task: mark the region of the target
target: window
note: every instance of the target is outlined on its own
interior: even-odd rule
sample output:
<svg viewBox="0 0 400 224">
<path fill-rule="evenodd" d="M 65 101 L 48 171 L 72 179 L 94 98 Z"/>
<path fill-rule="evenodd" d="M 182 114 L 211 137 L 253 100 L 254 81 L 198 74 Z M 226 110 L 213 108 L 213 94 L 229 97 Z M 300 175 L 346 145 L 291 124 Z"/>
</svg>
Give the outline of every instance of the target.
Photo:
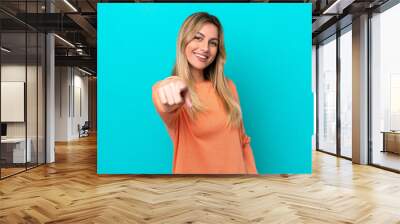
<svg viewBox="0 0 400 224">
<path fill-rule="evenodd" d="M 318 149 L 332 153 L 336 153 L 336 36 L 334 35 L 323 43 L 319 45 L 318 50 L 318 102 L 319 107 L 318 112 Z"/>
<path fill-rule="evenodd" d="M 372 107 L 371 116 L 372 153 L 371 155 L 373 164 L 397 170 L 400 170 L 400 149 L 400 133 L 393 133 L 390 131 L 400 130 L 400 65 L 399 61 L 400 55 L 400 34 L 398 31 L 398 23 L 400 20 L 400 4 L 399 4 L 379 14 L 374 14 L 371 20 L 371 39 L 372 43 L 371 56 L 372 63 L 371 80 L 371 102 Z"/>
<path fill-rule="evenodd" d="M 340 150 L 342 156 L 350 158 L 352 157 L 352 31 L 350 25 L 341 32 L 340 41 L 340 123 L 340 141 L 341 145 Z"/>
</svg>

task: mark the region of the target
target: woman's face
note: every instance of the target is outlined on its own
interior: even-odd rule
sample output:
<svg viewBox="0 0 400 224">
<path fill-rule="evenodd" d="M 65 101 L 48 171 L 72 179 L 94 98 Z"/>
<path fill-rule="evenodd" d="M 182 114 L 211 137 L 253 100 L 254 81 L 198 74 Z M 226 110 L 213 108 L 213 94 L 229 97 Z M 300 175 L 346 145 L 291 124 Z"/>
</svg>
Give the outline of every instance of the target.
<svg viewBox="0 0 400 224">
<path fill-rule="evenodd" d="M 194 37 L 187 45 L 185 49 L 185 55 L 188 61 L 192 68 L 200 70 L 204 69 L 213 62 L 217 54 L 219 41 L 218 38 L 218 28 L 213 24 L 209 23 L 205 23 L 200 30 L 196 33 Z"/>
</svg>

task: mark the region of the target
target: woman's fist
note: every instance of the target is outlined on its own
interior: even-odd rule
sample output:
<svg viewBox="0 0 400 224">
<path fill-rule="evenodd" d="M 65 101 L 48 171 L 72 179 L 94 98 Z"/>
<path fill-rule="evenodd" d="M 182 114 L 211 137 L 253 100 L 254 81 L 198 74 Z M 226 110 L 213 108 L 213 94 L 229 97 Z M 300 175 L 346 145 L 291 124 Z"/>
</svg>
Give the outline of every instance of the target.
<svg viewBox="0 0 400 224">
<path fill-rule="evenodd" d="M 182 106 L 183 103 L 186 103 L 187 106 L 191 107 L 191 103 L 188 91 L 188 89 L 187 85 L 184 80 L 176 76 L 171 76 L 161 82 L 158 89 L 158 93 L 159 99 L 162 105 L 163 105 L 166 112 L 170 112 L 177 109 L 178 107 Z"/>
</svg>

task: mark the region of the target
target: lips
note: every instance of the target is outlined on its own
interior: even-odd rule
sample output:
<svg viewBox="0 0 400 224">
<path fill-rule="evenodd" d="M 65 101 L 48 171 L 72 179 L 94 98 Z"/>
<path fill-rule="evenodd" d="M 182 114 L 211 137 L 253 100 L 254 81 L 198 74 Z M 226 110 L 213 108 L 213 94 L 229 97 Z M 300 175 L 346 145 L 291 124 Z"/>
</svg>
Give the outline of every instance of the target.
<svg viewBox="0 0 400 224">
<path fill-rule="evenodd" d="M 203 54 L 195 52 L 193 52 L 193 53 L 199 61 L 203 62 L 207 62 L 207 61 L 209 57 L 207 54 Z"/>
</svg>

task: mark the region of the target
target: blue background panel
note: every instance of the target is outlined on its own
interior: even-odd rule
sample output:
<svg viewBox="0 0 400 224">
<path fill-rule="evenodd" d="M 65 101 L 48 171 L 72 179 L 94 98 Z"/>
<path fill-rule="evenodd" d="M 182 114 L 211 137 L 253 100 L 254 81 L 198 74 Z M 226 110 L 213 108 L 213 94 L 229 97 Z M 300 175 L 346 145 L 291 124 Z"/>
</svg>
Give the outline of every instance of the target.
<svg viewBox="0 0 400 224">
<path fill-rule="evenodd" d="M 175 60 L 176 42 L 179 29 L 184 20 L 193 13 L 203 11 L 213 14 L 219 18 L 224 28 L 227 59 L 225 74 L 236 83 L 242 107 L 246 131 L 250 138 L 259 174 L 296 174 L 311 173 L 313 114 L 313 103 L 311 73 L 311 4 L 267 3 L 139 3 L 98 3 L 98 174 L 172 174 L 173 146 L 164 124 L 154 108 L 151 96 L 151 88 L 154 83 L 170 75 Z"/>
</svg>

